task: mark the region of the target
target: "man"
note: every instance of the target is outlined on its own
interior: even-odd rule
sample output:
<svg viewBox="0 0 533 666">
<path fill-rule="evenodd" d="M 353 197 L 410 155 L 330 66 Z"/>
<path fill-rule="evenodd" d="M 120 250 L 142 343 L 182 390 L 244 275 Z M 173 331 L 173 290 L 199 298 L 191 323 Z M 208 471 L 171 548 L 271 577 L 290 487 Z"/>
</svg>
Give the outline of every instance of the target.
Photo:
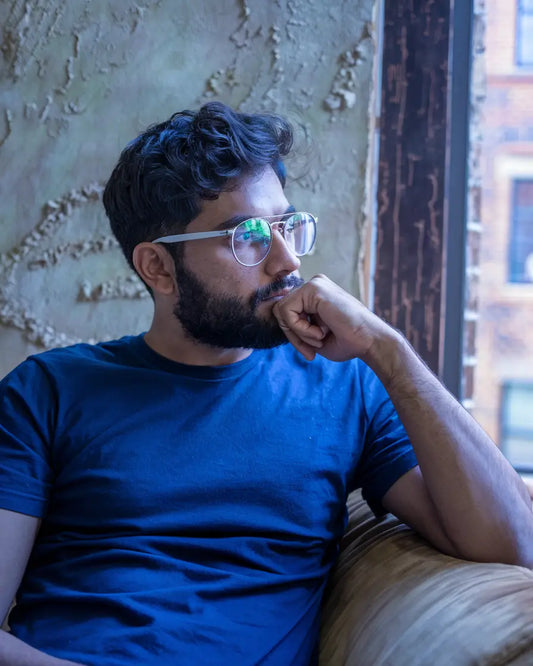
<svg viewBox="0 0 533 666">
<path fill-rule="evenodd" d="M 130 262 L 153 296 L 155 317 L 147 334 L 93 346 L 80 345 L 31 357 L 2 382 L 0 441 L 0 585 L 3 616 L 17 593 L 17 604 L 9 618 L 13 634 L 0 636 L 0 664 L 46 666 L 74 663 L 98 666 L 201 664 L 307 664 L 316 662 L 321 597 L 345 526 L 347 493 L 359 486 L 375 513 L 393 512 L 444 552 L 469 559 L 533 565 L 533 513 L 524 484 L 479 427 L 428 370 L 401 336 L 322 274 L 304 284 L 298 275 L 300 257 L 313 247 L 317 222 L 312 214 L 294 209 L 284 195 L 285 172 L 282 159 L 291 149 L 291 126 L 276 116 L 239 114 L 219 103 L 208 103 L 196 113 L 182 112 L 145 132 L 125 148 L 105 190 L 104 202 L 114 232 Z"/>
</svg>

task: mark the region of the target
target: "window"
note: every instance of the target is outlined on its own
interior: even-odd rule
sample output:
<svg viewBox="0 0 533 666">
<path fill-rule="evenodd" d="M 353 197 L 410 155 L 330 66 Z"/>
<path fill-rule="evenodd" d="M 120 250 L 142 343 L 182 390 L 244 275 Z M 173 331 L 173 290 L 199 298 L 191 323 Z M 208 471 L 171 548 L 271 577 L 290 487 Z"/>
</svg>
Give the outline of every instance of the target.
<svg viewBox="0 0 533 666">
<path fill-rule="evenodd" d="M 517 7 L 516 45 L 516 64 L 519 66 L 533 66 L 533 40 L 530 38 L 533 33 L 533 0 L 518 0 Z"/>
<path fill-rule="evenodd" d="M 533 180 L 515 180 L 513 183 L 511 233 L 509 247 L 509 281 L 516 283 L 533 283 Z"/>
<path fill-rule="evenodd" d="M 533 378 L 530 382 L 520 381 L 509 381 L 504 383 L 502 394 L 501 417 L 501 443 L 502 451 L 514 467 L 523 472 L 533 472 L 533 420 L 532 416 L 533 392 Z"/>
</svg>

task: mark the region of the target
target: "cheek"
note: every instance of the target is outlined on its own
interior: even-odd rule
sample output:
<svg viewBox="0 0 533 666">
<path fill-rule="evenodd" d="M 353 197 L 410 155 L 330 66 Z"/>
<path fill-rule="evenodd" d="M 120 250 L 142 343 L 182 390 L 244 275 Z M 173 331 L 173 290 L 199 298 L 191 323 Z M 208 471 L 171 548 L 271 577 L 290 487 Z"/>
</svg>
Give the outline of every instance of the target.
<svg viewBox="0 0 533 666">
<path fill-rule="evenodd" d="M 260 287 L 260 267 L 243 267 L 235 260 L 230 247 L 217 247 L 209 248 L 208 252 L 203 249 L 191 247 L 186 248 L 184 255 L 185 267 L 206 285 L 210 291 L 237 296 L 242 296 L 247 298 Z"/>
<path fill-rule="evenodd" d="M 228 294 L 239 297 L 239 296 L 247 298 L 257 290 L 259 286 L 257 276 L 250 273 L 237 270 L 222 272 L 222 267 L 220 272 L 216 277 L 215 288 Z"/>
<path fill-rule="evenodd" d="M 229 255 L 224 248 L 217 247 L 211 240 L 202 240 L 204 241 L 188 243 L 185 249 L 183 257 L 185 268 L 193 273 L 193 274 L 204 282 L 209 284 L 215 279 L 228 273 L 231 268 L 233 257 L 230 250 Z"/>
</svg>

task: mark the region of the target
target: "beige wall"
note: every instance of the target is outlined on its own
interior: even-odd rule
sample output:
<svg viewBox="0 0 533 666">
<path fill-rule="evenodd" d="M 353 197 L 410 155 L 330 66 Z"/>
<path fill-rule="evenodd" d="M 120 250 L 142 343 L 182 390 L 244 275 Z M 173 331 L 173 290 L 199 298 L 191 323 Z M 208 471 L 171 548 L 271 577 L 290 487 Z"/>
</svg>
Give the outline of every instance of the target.
<svg viewBox="0 0 533 666">
<path fill-rule="evenodd" d="M 150 324 L 151 303 L 132 276 L 109 234 L 100 199 L 101 189 L 123 145 L 147 125 L 184 108 L 193 108 L 210 99 L 221 99 L 244 111 L 267 110 L 282 113 L 301 123 L 309 168 L 302 180 L 289 184 L 289 196 L 296 206 L 319 215 L 320 232 L 317 252 L 304 263 L 305 276 L 321 270 L 358 294 L 357 264 L 364 214 L 364 186 L 369 131 L 368 114 L 373 58 L 373 0 L 355 3 L 290 0 L 145 0 L 141 3 L 113 1 L 14 0 L 0 4 L 2 40 L 0 71 L 0 161 L 2 209 L 0 231 L 0 376 L 34 351 L 79 340 L 101 339 L 141 331 Z"/>
</svg>

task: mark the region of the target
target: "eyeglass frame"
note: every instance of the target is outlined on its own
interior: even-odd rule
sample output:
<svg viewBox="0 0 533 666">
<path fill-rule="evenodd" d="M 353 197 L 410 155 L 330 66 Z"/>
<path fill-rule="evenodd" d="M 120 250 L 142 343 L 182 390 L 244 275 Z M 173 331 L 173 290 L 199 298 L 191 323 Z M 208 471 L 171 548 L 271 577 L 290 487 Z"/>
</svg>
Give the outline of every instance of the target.
<svg viewBox="0 0 533 666">
<path fill-rule="evenodd" d="M 168 244 L 182 242 L 189 240 L 197 240 L 221 237 L 232 237 L 232 253 L 236 261 L 241 265 L 247 267 L 253 267 L 262 263 L 267 257 L 270 252 L 272 245 L 273 231 L 279 230 L 285 242 L 284 231 L 284 226 L 288 220 L 281 220 L 278 222 L 270 222 L 270 220 L 286 217 L 287 218 L 297 214 L 309 216 L 314 221 L 315 235 L 313 242 L 309 250 L 303 254 L 293 253 L 297 256 L 304 256 L 310 253 L 314 246 L 316 241 L 316 226 L 318 222 L 318 217 L 303 211 L 296 211 L 272 216 L 258 216 L 246 219 L 240 222 L 234 227 L 230 229 L 216 231 L 194 232 L 164 236 L 158 238 L 150 242 Z M 270 228 L 270 242 L 269 247 L 264 257 L 254 264 L 245 264 L 237 258 L 235 251 L 233 239 L 236 228 L 254 219 L 260 219 L 266 221 Z M 273 230 L 273 226 L 278 227 Z"/>
</svg>

